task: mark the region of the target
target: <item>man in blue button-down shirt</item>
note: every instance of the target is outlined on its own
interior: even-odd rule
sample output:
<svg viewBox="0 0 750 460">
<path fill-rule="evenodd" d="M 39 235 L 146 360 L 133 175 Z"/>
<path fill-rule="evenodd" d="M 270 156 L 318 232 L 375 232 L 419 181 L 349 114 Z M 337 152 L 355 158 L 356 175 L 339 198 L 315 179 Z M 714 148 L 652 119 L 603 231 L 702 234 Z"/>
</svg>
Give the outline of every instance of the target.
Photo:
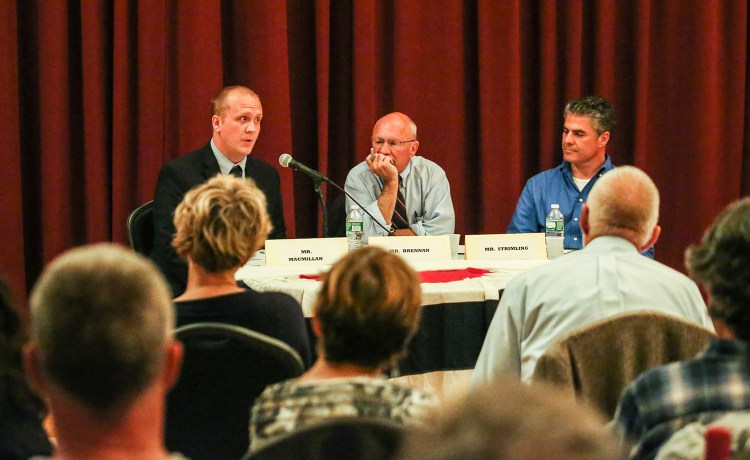
<svg viewBox="0 0 750 460">
<path fill-rule="evenodd" d="M 520 197 L 515 211 L 507 230 L 508 233 L 532 233 L 545 231 L 545 220 L 552 204 L 558 204 L 565 218 L 565 229 L 564 248 L 569 249 L 581 249 L 583 245 L 579 221 L 582 205 L 586 202 L 589 192 L 598 178 L 614 167 L 606 153 L 606 147 L 616 123 L 612 106 L 607 100 L 597 96 L 586 96 L 570 102 L 564 108 L 564 123 L 562 137 L 563 162 L 559 166 L 542 172 L 529 179 Z M 653 258 L 653 246 L 643 253 Z"/>
</svg>

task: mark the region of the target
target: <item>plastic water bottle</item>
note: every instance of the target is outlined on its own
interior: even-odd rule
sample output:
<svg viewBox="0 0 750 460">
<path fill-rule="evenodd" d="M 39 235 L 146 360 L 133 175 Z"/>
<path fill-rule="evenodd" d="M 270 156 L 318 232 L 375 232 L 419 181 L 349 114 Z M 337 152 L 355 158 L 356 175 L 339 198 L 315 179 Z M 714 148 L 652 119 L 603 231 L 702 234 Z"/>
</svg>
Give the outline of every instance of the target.
<svg viewBox="0 0 750 460">
<path fill-rule="evenodd" d="M 545 226 L 545 230 L 547 253 L 548 259 L 552 259 L 563 254 L 564 250 L 563 244 L 564 240 L 564 217 L 559 209 L 559 204 L 551 204 L 551 210 L 546 218 Z"/>
<path fill-rule="evenodd" d="M 559 209 L 559 204 L 551 204 L 551 210 L 546 218 L 546 237 L 564 237 L 564 217 Z"/>
<path fill-rule="evenodd" d="M 364 245 L 363 240 L 364 236 L 363 225 L 363 217 L 360 211 L 360 207 L 356 204 L 351 206 L 351 209 L 346 219 L 346 231 L 348 246 L 348 250 L 352 251 L 360 248 Z"/>
</svg>

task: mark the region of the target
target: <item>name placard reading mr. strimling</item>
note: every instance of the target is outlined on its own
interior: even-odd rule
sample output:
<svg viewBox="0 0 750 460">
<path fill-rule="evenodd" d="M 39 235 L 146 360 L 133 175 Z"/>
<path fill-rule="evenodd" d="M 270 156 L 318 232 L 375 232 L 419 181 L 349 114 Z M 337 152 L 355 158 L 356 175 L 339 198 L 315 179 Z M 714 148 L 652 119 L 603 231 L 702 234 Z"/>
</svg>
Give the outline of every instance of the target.
<svg viewBox="0 0 750 460">
<path fill-rule="evenodd" d="M 480 235 L 465 235 L 465 252 L 467 260 L 534 260 L 547 258 L 545 238 L 545 233 L 528 233 L 524 234 L 502 234 Z"/>
<path fill-rule="evenodd" d="M 347 253 L 347 238 L 321 238 L 299 239 L 288 239 L 266 240 L 265 244 L 266 254 L 266 265 L 270 266 L 287 265 L 308 265 L 331 264 Z"/>
<path fill-rule="evenodd" d="M 410 236 L 388 237 L 369 237 L 368 242 L 369 246 L 378 246 L 397 254 L 410 261 L 424 261 L 451 260 L 450 241 L 448 234 L 438 236 Z"/>
</svg>

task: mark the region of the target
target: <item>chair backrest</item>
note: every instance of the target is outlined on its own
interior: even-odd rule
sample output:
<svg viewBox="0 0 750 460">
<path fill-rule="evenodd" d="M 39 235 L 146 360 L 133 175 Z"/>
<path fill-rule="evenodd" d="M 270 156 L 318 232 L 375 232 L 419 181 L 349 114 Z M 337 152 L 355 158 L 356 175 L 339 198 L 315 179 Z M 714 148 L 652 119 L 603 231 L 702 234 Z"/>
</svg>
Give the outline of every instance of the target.
<svg viewBox="0 0 750 460">
<path fill-rule="evenodd" d="M 354 460 L 387 460 L 395 457 L 401 445 L 404 430 L 403 425 L 388 420 L 350 417 L 343 418 L 330 419 L 306 426 L 272 442 L 255 452 L 247 455 L 243 460 L 337 460 L 341 459 Z"/>
<path fill-rule="evenodd" d="M 328 237 L 346 237 L 346 219 L 348 212 L 346 208 L 346 195 L 339 195 L 333 202 L 328 212 Z"/>
<path fill-rule="evenodd" d="M 192 460 L 241 458 L 249 447 L 249 431 L 250 411 L 254 401 L 267 385 L 301 375 L 304 369 L 302 359 L 291 347 L 276 339 L 239 326 L 217 323 L 195 323 L 178 328 L 175 332 L 177 338 L 182 341 L 185 349 L 180 378 L 168 395 L 165 431 L 165 443 L 169 451 L 180 452 Z"/>
<path fill-rule="evenodd" d="M 691 358 L 698 354 L 715 336 L 711 331 L 676 317 L 654 312 L 638 311 L 613 316 L 580 328 L 563 338 L 547 350 L 538 361 L 531 381 L 543 381 L 562 387 L 601 410 L 605 416 L 613 417 L 622 390 L 641 373 L 653 367 Z"/>
<path fill-rule="evenodd" d="M 130 246 L 138 253 L 148 256 L 153 248 L 154 234 L 153 209 L 153 199 L 132 211 L 128 217 L 126 223 L 128 238 Z"/>
</svg>

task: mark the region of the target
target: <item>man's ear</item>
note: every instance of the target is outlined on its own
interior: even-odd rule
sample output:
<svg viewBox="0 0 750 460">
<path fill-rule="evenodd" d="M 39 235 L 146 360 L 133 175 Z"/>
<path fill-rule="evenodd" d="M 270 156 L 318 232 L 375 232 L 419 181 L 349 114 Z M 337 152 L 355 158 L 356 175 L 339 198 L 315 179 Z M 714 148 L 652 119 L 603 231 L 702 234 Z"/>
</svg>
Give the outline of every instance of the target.
<svg viewBox="0 0 750 460">
<path fill-rule="evenodd" d="M 589 209 L 586 204 L 582 204 L 581 213 L 579 224 L 581 229 L 584 244 L 588 244 L 588 236 L 590 231 L 589 218 Z"/>
<path fill-rule="evenodd" d="M 162 373 L 164 388 L 171 388 L 179 378 L 183 355 L 183 344 L 174 338 L 167 346 L 165 353 L 164 366 Z"/>
<path fill-rule="evenodd" d="M 46 381 L 44 373 L 41 367 L 40 353 L 38 347 L 33 343 L 28 343 L 23 350 L 23 366 L 27 381 L 31 387 L 37 393 L 43 396 L 46 388 Z"/>
<path fill-rule="evenodd" d="M 313 332 L 314 333 L 316 337 L 320 337 L 322 334 L 322 329 L 320 323 L 320 322 L 317 316 L 313 316 L 311 319 L 311 324 Z"/>
<path fill-rule="evenodd" d="M 598 143 L 599 147 L 605 147 L 608 142 L 610 138 L 610 133 L 609 131 L 605 131 L 605 132 L 598 136 Z"/>
<path fill-rule="evenodd" d="M 409 148 L 409 157 L 412 158 L 415 156 L 419 147 L 419 141 L 415 140 L 414 142 L 410 143 L 411 144 Z"/>
<path fill-rule="evenodd" d="M 639 252 L 642 252 L 654 245 L 658 239 L 660 235 L 661 231 L 661 227 L 658 225 L 656 225 L 653 230 L 649 239 L 645 244 L 645 245 L 640 248 L 639 247 Z"/>
</svg>

